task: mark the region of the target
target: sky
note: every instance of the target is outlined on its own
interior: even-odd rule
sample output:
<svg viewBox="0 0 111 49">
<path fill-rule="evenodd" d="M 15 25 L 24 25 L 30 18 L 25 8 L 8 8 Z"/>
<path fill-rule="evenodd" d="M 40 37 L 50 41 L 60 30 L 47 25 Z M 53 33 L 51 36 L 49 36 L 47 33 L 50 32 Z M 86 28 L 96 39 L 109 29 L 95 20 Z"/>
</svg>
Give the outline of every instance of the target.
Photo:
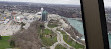
<svg viewBox="0 0 111 49">
<path fill-rule="evenodd" d="M 104 5 L 107 7 L 111 7 L 111 0 L 104 0 Z"/>
<path fill-rule="evenodd" d="M 80 5 L 80 0 L 0 0 L 1 1 L 7 1 L 20 2 L 28 2 L 39 3 L 43 3 L 56 4 L 71 4 L 76 5 Z"/>
<path fill-rule="evenodd" d="M 1 1 L 5 1 L 18 2 L 28 2 L 39 3 L 43 3 L 56 4 L 67 4 L 76 5 L 80 5 L 80 0 L 0 0 Z M 107 7 L 111 7 L 111 0 L 104 0 L 104 5 Z"/>
</svg>

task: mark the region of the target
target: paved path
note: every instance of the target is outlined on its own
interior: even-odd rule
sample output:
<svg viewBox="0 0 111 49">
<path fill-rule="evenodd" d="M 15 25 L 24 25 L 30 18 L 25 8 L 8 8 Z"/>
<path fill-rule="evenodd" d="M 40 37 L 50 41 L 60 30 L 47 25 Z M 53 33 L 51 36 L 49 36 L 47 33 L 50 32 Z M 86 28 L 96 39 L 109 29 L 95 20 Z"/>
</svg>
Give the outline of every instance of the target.
<svg viewBox="0 0 111 49">
<path fill-rule="evenodd" d="M 50 49 L 55 49 L 55 47 L 59 44 L 60 44 L 68 49 L 70 49 L 72 47 L 66 43 L 63 39 L 63 36 L 61 32 L 56 30 L 58 27 L 50 28 L 46 25 L 48 25 L 48 22 L 44 22 L 46 23 L 44 24 L 45 28 L 52 30 L 53 32 L 57 34 L 57 41 L 59 42 L 54 43 L 51 47 L 50 45 Z"/>
<path fill-rule="evenodd" d="M 80 44 L 86 46 L 80 42 L 76 40 L 68 33 L 63 29 L 64 32 L 74 41 L 75 41 Z"/>
<path fill-rule="evenodd" d="M 59 31 L 57 31 L 57 28 L 61 28 L 63 26 L 53 27 L 55 28 L 50 28 L 48 27 L 48 23 L 50 20 L 50 18 L 47 22 L 46 21 L 44 25 L 45 27 L 46 28 L 53 31 L 53 32 L 57 34 L 57 42 L 55 43 L 51 46 L 50 45 L 50 49 L 55 49 L 55 47 L 59 44 L 60 44 L 68 49 L 72 48 L 73 47 L 69 45 L 64 41 L 63 36 L 63 34 Z M 69 37 L 75 41 L 76 41 L 76 40 L 72 38 L 70 34 L 68 33 L 63 29 L 63 30 Z M 82 46 L 83 44 L 77 41 L 77 43 L 81 44 Z M 73 49 L 75 49 L 74 47 Z"/>
<path fill-rule="evenodd" d="M 54 43 L 51 47 L 50 45 L 50 49 L 55 49 L 55 47 L 60 43 L 58 42 Z"/>
<path fill-rule="evenodd" d="M 63 39 L 63 34 L 59 31 L 55 30 L 58 28 L 56 27 L 51 30 L 57 34 L 57 41 L 63 46 L 67 48 L 71 48 L 71 46 L 66 43 Z"/>
</svg>

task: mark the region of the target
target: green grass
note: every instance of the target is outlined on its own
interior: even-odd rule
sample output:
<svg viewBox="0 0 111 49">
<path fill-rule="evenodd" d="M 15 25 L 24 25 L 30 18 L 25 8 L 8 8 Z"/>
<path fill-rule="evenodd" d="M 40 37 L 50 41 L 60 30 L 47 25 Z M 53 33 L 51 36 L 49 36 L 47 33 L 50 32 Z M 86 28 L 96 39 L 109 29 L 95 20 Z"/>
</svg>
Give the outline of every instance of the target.
<svg viewBox="0 0 111 49">
<path fill-rule="evenodd" d="M 63 34 L 63 38 L 66 43 L 73 47 L 77 49 L 82 48 L 84 48 L 84 46 L 80 44 L 79 44 L 73 40 L 64 32 L 60 30 L 60 32 Z"/>
<path fill-rule="evenodd" d="M 50 30 L 48 29 L 43 29 L 43 33 L 47 35 L 50 34 L 54 33 Z"/>
<path fill-rule="evenodd" d="M 64 31 L 60 30 L 59 30 L 63 35 L 67 35 Z"/>
<path fill-rule="evenodd" d="M 47 29 L 43 29 L 43 31 L 40 35 L 40 37 L 42 41 L 42 43 L 46 46 L 50 46 L 54 44 L 56 41 L 57 43 L 57 38 L 56 34 L 51 31 L 52 30 Z M 46 37 L 47 36 L 49 37 Z"/>
<path fill-rule="evenodd" d="M 0 49 L 4 49 L 9 48 L 11 47 L 9 42 L 7 41 L 11 38 L 8 36 L 2 36 L 2 39 L 0 41 Z"/>
<path fill-rule="evenodd" d="M 66 48 L 59 44 L 54 48 L 57 49 L 66 49 Z"/>
<path fill-rule="evenodd" d="M 48 26 L 49 28 L 53 28 L 59 26 L 56 24 L 50 24 L 49 22 Z"/>
<path fill-rule="evenodd" d="M 54 44 L 56 41 L 57 43 L 57 37 L 50 38 L 44 37 L 41 38 L 44 45 L 46 46 L 50 46 Z"/>
</svg>

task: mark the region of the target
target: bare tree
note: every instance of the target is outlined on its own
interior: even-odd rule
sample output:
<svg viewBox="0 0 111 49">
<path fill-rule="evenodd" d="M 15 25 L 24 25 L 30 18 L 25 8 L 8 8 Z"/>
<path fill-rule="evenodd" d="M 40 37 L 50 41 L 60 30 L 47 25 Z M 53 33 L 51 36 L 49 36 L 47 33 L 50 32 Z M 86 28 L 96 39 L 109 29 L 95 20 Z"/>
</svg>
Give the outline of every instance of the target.
<svg viewBox="0 0 111 49">
<path fill-rule="evenodd" d="M 23 30 L 18 31 L 18 32 L 11 37 L 10 42 L 12 39 L 15 43 L 15 47 L 17 47 L 21 49 L 40 49 L 42 45 L 39 38 L 38 33 L 39 33 L 38 30 L 40 27 L 40 26 L 42 23 L 38 21 L 33 21 L 35 22 L 31 23 L 30 27 L 26 30 L 25 29 Z M 42 25 L 42 27 L 43 27 L 43 26 Z"/>
</svg>

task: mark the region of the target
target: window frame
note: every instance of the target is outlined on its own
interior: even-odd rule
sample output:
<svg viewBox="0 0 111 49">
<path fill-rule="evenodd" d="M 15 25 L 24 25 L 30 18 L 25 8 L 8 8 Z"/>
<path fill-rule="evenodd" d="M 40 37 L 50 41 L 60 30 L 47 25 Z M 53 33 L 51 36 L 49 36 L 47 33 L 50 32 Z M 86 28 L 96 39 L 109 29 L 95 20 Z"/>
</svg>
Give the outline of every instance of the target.
<svg viewBox="0 0 111 49">
<path fill-rule="evenodd" d="M 108 34 L 106 33 L 108 33 L 107 28 L 107 23 L 106 19 L 105 12 L 104 0 L 98 0 L 99 8 L 100 14 L 100 18 L 101 22 L 102 32 L 104 44 L 104 49 L 110 49 L 109 44 Z"/>
<path fill-rule="evenodd" d="M 81 4 L 82 15 L 83 23 L 84 30 L 85 34 L 84 32 L 85 37 L 86 41 L 85 39 L 86 44 L 86 48 L 89 49 L 109 49 L 109 44 L 108 39 L 107 28 L 105 14 L 104 5 L 103 0 L 80 0 Z"/>
</svg>

